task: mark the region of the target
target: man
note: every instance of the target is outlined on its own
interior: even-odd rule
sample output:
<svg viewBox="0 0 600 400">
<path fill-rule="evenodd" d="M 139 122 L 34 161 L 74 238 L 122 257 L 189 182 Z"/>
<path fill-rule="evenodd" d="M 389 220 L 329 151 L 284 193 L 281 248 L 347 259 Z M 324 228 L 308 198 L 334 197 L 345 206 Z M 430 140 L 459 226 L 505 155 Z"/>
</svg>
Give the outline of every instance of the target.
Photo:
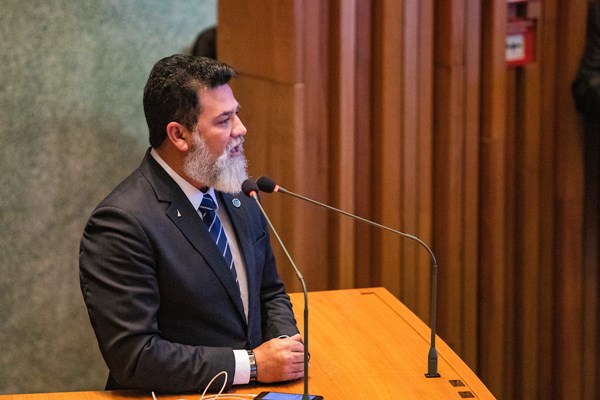
<svg viewBox="0 0 600 400">
<path fill-rule="evenodd" d="M 303 375 L 303 345 L 297 329 L 290 302 L 277 272 L 265 221 L 256 204 L 245 196 L 236 194 L 247 177 L 242 143 L 247 130 L 238 117 L 239 106 L 228 83 L 236 73 L 231 67 L 210 58 L 176 55 L 157 61 L 144 88 L 144 108 L 151 146 L 138 169 L 122 182 L 94 211 L 84 230 L 80 248 L 80 279 L 82 292 L 101 352 L 110 371 L 106 389 L 126 388 L 172 392 L 201 390 L 221 371 L 227 371 L 227 387 L 252 381 L 273 382 L 300 379 Z M 215 218 L 210 204 L 218 206 Z M 220 381 L 214 383 L 212 390 L 223 385 Z"/>
</svg>

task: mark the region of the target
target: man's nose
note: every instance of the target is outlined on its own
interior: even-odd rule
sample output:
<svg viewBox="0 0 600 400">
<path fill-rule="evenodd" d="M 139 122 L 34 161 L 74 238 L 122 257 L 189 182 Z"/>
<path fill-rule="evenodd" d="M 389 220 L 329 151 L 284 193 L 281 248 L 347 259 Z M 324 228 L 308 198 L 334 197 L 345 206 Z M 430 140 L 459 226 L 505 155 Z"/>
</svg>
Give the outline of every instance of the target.
<svg viewBox="0 0 600 400">
<path fill-rule="evenodd" d="M 232 136 L 236 137 L 239 136 L 245 136 L 247 132 L 247 130 L 245 126 L 242 122 L 239 116 L 235 115 L 234 120 L 234 126 L 232 132 Z"/>
</svg>

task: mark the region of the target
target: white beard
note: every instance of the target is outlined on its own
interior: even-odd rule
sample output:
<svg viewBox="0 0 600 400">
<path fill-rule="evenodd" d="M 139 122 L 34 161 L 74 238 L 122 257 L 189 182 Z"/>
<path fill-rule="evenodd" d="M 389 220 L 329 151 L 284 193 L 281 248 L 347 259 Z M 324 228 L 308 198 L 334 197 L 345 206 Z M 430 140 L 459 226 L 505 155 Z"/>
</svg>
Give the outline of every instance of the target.
<svg viewBox="0 0 600 400">
<path fill-rule="evenodd" d="M 241 137 L 229 143 L 221 155 L 215 156 L 211 154 L 203 137 L 199 134 L 197 139 L 191 144 L 191 148 L 186 157 L 183 168 L 186 175 L 197 182 L 212 187 L 216 190 L 232 194 L 240 192 L 243 181 L 248 178 L 247 171 L 247 161 L 242 152 L 241 156 L 229 157 L 230 150 L 236 146 L 243 152 L 242 145 L 245 138 Z"/>
</svg>

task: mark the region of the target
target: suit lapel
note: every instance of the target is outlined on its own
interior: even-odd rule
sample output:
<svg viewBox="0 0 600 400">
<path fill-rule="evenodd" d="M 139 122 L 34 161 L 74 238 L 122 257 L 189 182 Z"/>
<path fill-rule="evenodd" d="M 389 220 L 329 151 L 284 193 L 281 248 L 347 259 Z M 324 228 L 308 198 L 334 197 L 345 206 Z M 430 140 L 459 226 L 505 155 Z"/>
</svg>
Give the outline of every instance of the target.
<svg viewBox="0 0 600 400">
<path fill-rule="evenodd" d="M 237 284 L 218 248 L 197 212 L 183 192 L 162 167 L 161 167 L 148 152 L 141 166 L 142 172 L 154 189 L 158 201 L 171 203 L 166 208 L 166 214 L 203 258 L 225 288 L 243 319 L 245 320 L 245 315 Z"/>
</svg>

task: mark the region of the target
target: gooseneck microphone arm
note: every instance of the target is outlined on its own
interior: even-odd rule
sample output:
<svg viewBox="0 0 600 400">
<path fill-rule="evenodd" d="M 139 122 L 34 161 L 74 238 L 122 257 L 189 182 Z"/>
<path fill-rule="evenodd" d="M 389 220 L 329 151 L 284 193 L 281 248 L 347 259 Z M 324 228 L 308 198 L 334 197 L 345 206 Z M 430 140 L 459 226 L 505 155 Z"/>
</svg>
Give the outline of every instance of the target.
<svg viewBox="0 0 600 400">
<path fill-rule="evenodd" d="M 254 199 L 260 210 L 278 241 L 293 268 L 298 279 L 301 283 L 304 297 L 304 376 L 304 392 L 302 396 L 302 400 L 309 400 L 308 379 L 309 356 L 308 345 L 308 293 L 304 278 L 302 274 L 295 264 L 293 260 L 267 215 L 260 202 L 257 195 L 259 188 L 256 182 L 250 179 L 246 179 L 242 185 L 242 191 L 251 198 Z"/>
<path fill-rule="evenodd" d="M 431 261 L 431 282 L 430 305 L 430 326 L 431 330 L 430 347 L 428 357 L 428 369 L 425 376 L 429 378 L 436 377 L 440 377 L 438 370 L 438 356 L 436 346 L 436 330 L 437 290 L 437 275 L 438 269 L 436 257 L 430 247 L 423 241 L 417 237 L 391 228 L 350 213 L 284 189 L 269 178 L 263 176 L 257 179 L 257 185 L 260 190 L 267 193 L 278 192 L 284 193 L 308 202 L 342 214 L 368 224 L 391 232 L 416 242 L 426 249 L 429 254 Z"/>
</svg>

